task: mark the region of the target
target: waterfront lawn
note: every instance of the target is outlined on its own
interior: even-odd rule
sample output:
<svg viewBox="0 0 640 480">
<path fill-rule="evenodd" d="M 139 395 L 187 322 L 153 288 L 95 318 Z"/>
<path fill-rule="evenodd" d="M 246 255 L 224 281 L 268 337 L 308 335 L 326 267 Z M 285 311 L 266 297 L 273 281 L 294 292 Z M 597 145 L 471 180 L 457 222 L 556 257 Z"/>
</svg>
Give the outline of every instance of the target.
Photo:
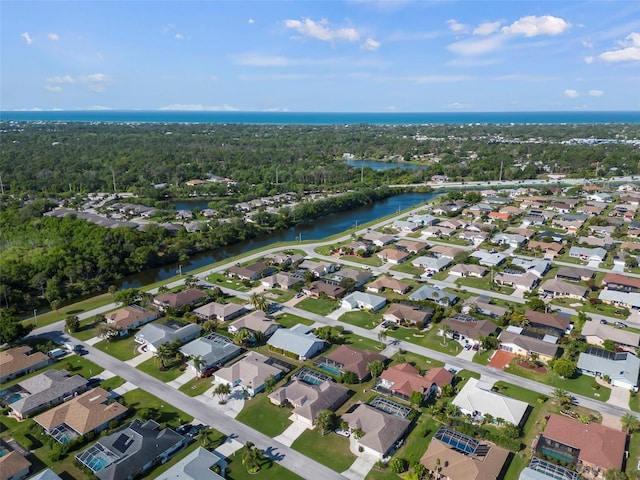
<svg viewBox="0 0 640 480">
<path fill-rule="evenodd" d="M 357 458 L 349 451 L 349 439 L 338 435 L 332 432 L 323 435 L 315 429 L 313 430 L 305 430 L 300 437 L 293 442 L 292 448 L 328 467 L 338 472 L 346 471 Z"/>
<path fill-rule="evenodd" d="M 347 323 L 359 327 L 367 329 L 372 329 L 380 324 L 382 317 L 382 313 L 371 313 L 364 310 L 356 310 L 354 311 L 347 312 L 340 316 L 339 321 Z"/>
<path fill-rule="evenodd" d="M 567 379 L 562 377 L 551 371 L 544 375 L 524 369 L 513 362 L 505 367 L 505 371 L 526 378 L 557 388 L 562 388 L 568 391 L 604 402 L 608 401 L 611 391 L 609 387 L 601 386 L 597 389 L 592 388 L 595 382 L 595 378 L 585 375 L 579 375 L 575 378 Z"/>
<path fill-rule="evenodd" d="M 138 350 L 139 344 L 135 340 L 134 334 L 129 336 L 117 338 L 110 341 L 108 340 L 103 340 L 95 344 L 94 347 L 122 361 L 126 361 L 131 359 L 138 355 Z"/>
<path fill-rule="evenodd" d="M 266 393 L 261 393 L 246 401 L 243 408 L 236 418 L 239 421 L 270 437 L 274 437 L 284 432 L 290 426 L 292 422 L 289 418 L 292 413 L 292 408 L 273 405 L 268 398 Z"/>
<path fill-rule="evenodd" d="M 118 401 L 126 406 L 135 410 L 134 417 L 138 410 L 145 408 L 152 408 L 158 411 L 160 415 L 153 419 L 159 423 L 164 423 L 173 428 L 183 424 L 189 423 L 193 421 L 193 417 L 162 400 L 139 388 L 137 388 L 124 394 Z"/>
<path fill-rule="evenodd" d="M 197 378 L 197 377 L 180 386 L 179 390 L 187 395 L 192 397 L 200 395 L 204 393 L 212 387 L 212 378 Z"/>
<path fill-rule="evenodd" d="M 177 378 L 184 373 L 179 367 L 184 364 L 181 362 L 174 362 L 171 367 L 164 371 L 161 370 L 159 361 L 155 356 L 138 365 L 136 368 L 152 376 L 165 383 L 167 383 Z"/>
<path fill-rule="evenodd" d="M 338 307 L 338 301 L 326 298 L 305 298 L 305 299 L 297 303 L 296 306 L 297 307 L 307 311 L 321 315 L 327 315 Z"/>
<path fill-rule="evenodd" d="M 126 380 L 118 376 L 115 376 L 108 379 L 103 380 L 100 384 L 100 387 L 108 391 L 111 391 L 121 386 L 125 383 L 126 383 Z"/>
<path fill-rule="evenodd" d="M 313 321 L 293 314 L 287 313 L 283 313 L 276 316 L 275 319 L 279 324 L 286 328 L 291 328 L 297 324 L 301 324 L 309 326 L 313 325 Z"/>
<path fill-rule="evenodd" d="M 428 330 L 423 330 L 419 331 L 415 328 L 407 328 L 401 327 L 396 330 L 389 330 L 387 334 L 391 337 L 425 347 L 434 350 L 452 355 L 457 355 L 462 350 L 462 346 L 456 341 L 452 339 L 445 339 L 437 334 L 437 327 L 434 326 Z"/>
<path fill-rule="evenodd" d="M 77 315 L 81 313 L 91 311 L 95 309 L 106 305 L 113 302 L 113 296 L 107 293 L 103 294 L 97 295 L 85 300 L 79 301 L 60 308 L 56 311 L 51 311 L 41 314 L 37 314 L 37 321 L 32 317 L 25 319 L 24 323 L 28 325 L 34 325 L 38 327 L 41 327 L 64 320 L 69 315 Z"/>
<path fill-rule="evenodd" d="M 460 278 L 456 280 L 456 284 L 470 287 L 499 293 L 509 295 L 513 294 L 515 289 L 510 287 L 505 286 L 501 286 L 491 281 L 490 275 L 486 275 L 485 277 L 481 278 L 474 278 L 468 277 L 464 278 Z"/>
<path fill-rule="evenodd" d="M 278 480 L 302 480 L 302 478 L 272 460 L 267 458 L 261 465 L 261 469 L 256 474 L 250 474 L 242 462 L 242 458 L 246 448 L 243 447 L 227 458 L 228 465 L 225 470 L 225 477 L 229 480 L 247 480 L 251 479 Z"/>
</svg>

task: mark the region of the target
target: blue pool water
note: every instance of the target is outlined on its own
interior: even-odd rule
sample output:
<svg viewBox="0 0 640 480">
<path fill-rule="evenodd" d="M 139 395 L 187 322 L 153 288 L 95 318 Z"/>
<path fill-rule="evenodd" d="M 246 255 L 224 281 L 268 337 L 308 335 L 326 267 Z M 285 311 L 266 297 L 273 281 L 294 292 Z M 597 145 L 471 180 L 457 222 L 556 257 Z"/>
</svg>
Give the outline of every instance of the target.
<svg viewBox="0 0 640 480">
<path fill-rule="evenodd" d="M 335 375 L 340 376 L 341 374 L 340 370 L 337 369 L 326 364 L 323 364 L 319 366 L 320 369 L 325 371 L 331 374 Z"/>
<path fill-rule="evenodd" d="M 21 394 L 19 393 L 14 393 L 9 396 L 5 400 L 7 404 L 11 404 L 20 400 L 23 398 Z"/>
</svg>

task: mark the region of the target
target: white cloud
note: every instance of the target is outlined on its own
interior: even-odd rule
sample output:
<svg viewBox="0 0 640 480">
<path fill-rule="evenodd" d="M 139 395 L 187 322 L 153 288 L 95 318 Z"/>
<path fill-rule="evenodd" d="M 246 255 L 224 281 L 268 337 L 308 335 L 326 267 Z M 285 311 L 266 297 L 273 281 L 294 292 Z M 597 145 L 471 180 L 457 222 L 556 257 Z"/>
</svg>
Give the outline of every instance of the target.
<svg viewBox="0 0 640 480">
<path fill-rule="evenodd" d="M 63 76 L 58 76 L 46 78 L 48 83 L 59 84 L 63 84 L 74 83 L 74 78 L 69 75 L 65 75 Z"/>
<path fill-rule="evenodd" d="M 334 58 L 321 59 L 313 58 L 296 58 L 280 56 L 265 56 L 258 53 L 246 53 L 233 56 L 235 65 L 263 67 L 274 67 L 305 66 L 330 65 L 342 62 L 345 59 L 340 57 Z"/>
<path fill-rule="evenodd" d="M 447 105 L 447 108 L 456 110 L 471 109 L 473 105 L 458 102 L 454 102 L 452 103 Z"/>
<path fill-rule="evenodd" d="M 454 19 L 449 19 L 446 23 L 451 31 L 457 33 L 463 33 L 467 31 L 468 30 L 468 26 L 464 24 L 458 22 Z"/>
<path fill-rule="evenodd" d="M 572 89 L 567 89 L 564 91 L 564 95 L 569 98 L 576 98 L 580 95 L 579 94 L 576 90 Z"/>
<path fill-rule="evenodd" d="M 48 34 L 48 38 L 53 41 L 55 41 L 59 40 L 59 36 L 56 33 L 52 32 Z"/>
<path fill-rule="evenodd" d="M 371 51 L 375 51 L 380 47 L 381 43 L 372 38 L 367 38 L 363 44 L 362 43 L 361 48 L 367 50 Z"/>
<path fill-rule="evenodd" d="M 178 33 L 176 34 L 175 34 L 174 38 L 177 40 L 184 40 L 185 38 L 182 34 Z"/>
<path fill-rule="evenodd" d="M 27 45 L 31 45 L 32 41 L 33 41 L 28 32 L 25 32 L 20 35 L 20 36 L 26 40 Z"/>
<path fill-rule="evenodd" d="M 594 57 L 592 56 L 586 56 L 584 59 L 585 63 L 590 64 L 592 64 L 594 61 Z"/>
<path fill-rule="evenodd" d="M 390 112 L 396 112 L 398 109 L 398 107 L 391 105 L 392 106 L 388 106 L 384 107 L 384 110 Z"/>
<path fill-rule="evenodd" d="M 105 74 L 101 73 L 94 73 L 96 74 L 91 74 L 86 77 L 88 81 L 93 82 L 104 82 L 107 80 L 107 76 Z"/>
<path fill-rule="evenodd" d="M 472 56 L 485 54 L 496 50 L 500 48 L 504 41 L 504 36 L 497 35 L 488 37 L 480 39 L 472 39 L 462 40 L 451 44 L 446 48 L 450 51 L 459 55 L 466 56 Z"/>
<path fill-rule="evenodd" d="M 250 24 L 254 24 L 255 22 L 253 18 L 249 18 L 248 23 Z"/>
<path fill-rule="evenodd" d="M 113 110 L 109 107 L 100 105 L 93 105 L 95 106 L 90 106 L 85 109 L 87 110 L 96 111 L 100 111 Z"/>
<path fill-rule="evenodd" d="M 176 28 L 173 24 L 170 23 L 165 25 L 161 28 L 161 32 L 164 34 L 166 34 L 168 33 Z"/>
<path fill-rule="evenodd" d="M 273 107 L 269 108 L 263 109 L 264 112 L 287 112 L 290 110 L 286 107 Z"/>
<path fill-rule="evenodd" d="M 545 16 L 529 16 L 523 17 L 508 26 L 502 27 L 502 32 L 506 34 L 523 35 L 526 37 L 533 37 L 541 35 L 548 35 L 552 36 L 560 34 L 570 28 L 571 24 L 561 18 L 547 15 Z"/>
<path fill-rule="evenodd" d="M 591 42 L 589 41 L 583 41 L 582 44 L 583 47 L 591 49 L 593 46 Z"/>
<path fill-rule="evenodd" d="M 485 22 L 479 25 L 477 28 L 473 30 L 473 35 L 479 35 L 484 36 L 492 34 L 498 31 L 501 25 L 500 20 L 495 22 Z"/>
<path fill-rule="evenodd" d="M 323 41 L 331 42 L 340 41 L 354 42 L 359 41 L 360 35 L 356 29 L 349 27 L 332 29 L 329 25 L 328 20 L 323 18 L 318 23 L 308 17 L 301 20 L 288 19 L 284 21 L 286 27 L 295 30 L 304 37 L 308 37 Z"/>
<path fill-rule="evenodd" d="M 51 93 L 58 93 L 63 91 L 63 89 L 62 87 L 58 85 L 54 85 L 46 84 L 44 87 L 45 90 Z"/>
<path fill-rule="evenodd" d="M 225 104 L 220 106 L 207 106 L 200 104 L 172 104 L 161 108 L 158 110 L 181 111 L 238 111 L 238 108 L 230 105 Z"/>
<path fill-rule="evenodd" d="M 588 95 L 594 97 L 599 97 L 604 95 L 604 91 L 600 90 L 593 89 L 588 91 Z"/>
<path fill-rule="evenodd" d="M 629 61 L 640 61 L 640 33 L 636 32 L 632 32 L 622 41 L 618 42 L 621 47 L 620 49 L 607 51 L 599 55 L 600 59 L 608 63 L 613 63 Z"/>
</svg>

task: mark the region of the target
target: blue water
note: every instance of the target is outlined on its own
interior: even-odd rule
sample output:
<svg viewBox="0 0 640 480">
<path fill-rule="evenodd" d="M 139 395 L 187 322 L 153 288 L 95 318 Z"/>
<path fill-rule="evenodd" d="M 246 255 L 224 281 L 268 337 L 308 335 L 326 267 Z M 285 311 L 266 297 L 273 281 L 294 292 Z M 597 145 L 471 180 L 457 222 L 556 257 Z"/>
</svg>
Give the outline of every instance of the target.
<svg viewBox="0 0 640 480">
<path fill-rule="evenodd" d="M 30 121 L 93 122 L 128 123 L 198 123 L 279 124 L 347 125 L 360 124 L 396 125 L 435 124 L 469 124 L 473 123 L 488 124 L 553 124 L 572 123 L 591 124 L 614 123 L 640 123 L 640 111 L 628 111 L 608 112 L 604 111 L 538 112 L 435 112 L 413 113 L 352 113 L 304 112 L 191 112 L 167 111 L 0 111 L 0 120 Z"/>
<path fill-rule="evenodd" d="M 334 375 L 340 376 L 341 374 L 340 370 L 336 368 L 330 366 L 326 364 L 323 364 L 319 366 L 320 369 L 325 371 Z"/>
<path fill-rule="evenodd" d="M 407 163 L 385 162 L 366 160 L 347 160 L 345 163 L 354 168 L 367 167 L 373 170 L 380 171 L 393 169 L 398 168 L 409 170 L 422 169 L 426 168 L 426 166 L 422 165 Z"/>
</svg>

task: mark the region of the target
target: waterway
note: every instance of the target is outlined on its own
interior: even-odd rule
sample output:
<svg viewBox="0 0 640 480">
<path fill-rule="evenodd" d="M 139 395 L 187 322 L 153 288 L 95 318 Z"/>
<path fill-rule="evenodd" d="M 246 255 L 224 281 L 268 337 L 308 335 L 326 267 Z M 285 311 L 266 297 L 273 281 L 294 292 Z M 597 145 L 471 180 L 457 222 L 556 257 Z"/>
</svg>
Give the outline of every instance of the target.
<svg viewBox="0 0 640 480">
<path fill-rule="evenodd" d="M 367 160 L 347 160 L 345 163 L 352 167 L 356 168 L 367 167 L 377 171 L 388 170 L 399 168 L 403 169 L 412 170 L 426 168 L 426 166 L 415 164 L 407 163 L 387 162 Z"/>
<path fill-rule="evenodd" d="M 333 214 L 317 219 L 299 224 L 295 227 L 275 232 L 268 236 L 251 239 L 211 251 L 195 255 L 184 261 L 167 265 L 161 268 L 147 270 L 138 274 L 126 277 L 115 283 L 118 288 L 136 288 L 173 277 L 181 269 L 183 274 L 202 267 L 249 251 L 267 246 L 275 242 L 317 240 L 356 228 L 356 224 L 360 225 L 377 219 L 432 200 L 438 193 L 424 193 L 412 192 L 393 196 L 352 210 Z M 206 202 L 185 202 L 177 207 L 206 208 Z"/>
</svg>

